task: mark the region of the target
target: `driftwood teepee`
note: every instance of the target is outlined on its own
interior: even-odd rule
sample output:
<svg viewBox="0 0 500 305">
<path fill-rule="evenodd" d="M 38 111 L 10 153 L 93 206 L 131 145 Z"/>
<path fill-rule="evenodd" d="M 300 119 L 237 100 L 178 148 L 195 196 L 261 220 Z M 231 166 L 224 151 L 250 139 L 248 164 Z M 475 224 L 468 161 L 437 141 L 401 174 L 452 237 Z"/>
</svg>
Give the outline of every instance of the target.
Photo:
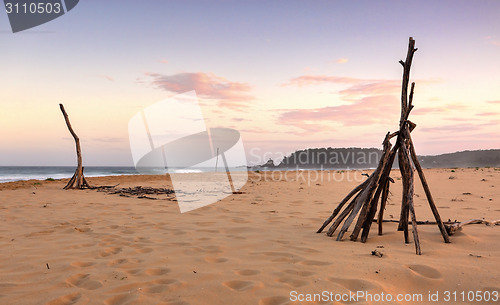
<svg viewBox="0 0 500 305">
<path fill-rule="evenodd" d="M 354 220 L 358 216 L 357 221 L 349 238 L 355 242 L 361 232 L 361 241 L 365 242 L 368 236 L 370 228 L 375 219 L 375 215 L 379 205 L 379 212 L 376 220 L 378 224 L 378 234 L 382 236 L 383 215 L 389 192 L 389 185 L 392 180 L 389 175 L 397 154 L 399 167 L 402 176 L 403 192 L 398 230 L 404 231 L 405 242 L 409 244 L 409 236 L 408 232 L 409 216 L 411 217 L 413 237 L 417 255 L 421 254 L 420 245 L 417 228 L 417 223 L 413 199 L 414 193 L 414 167 L 418 173 L 431 209 L 445 242 L 449 243 L 449 237 L 436 207 L 424 174 L 418 160 L 410 134 L 417 125 L 407 119 L 413 107 L 413 96 L 415 83 L 411 83 L 411 88 L 408 95 L 408 90 L 410 71 L 413 56 L 416 51 L 414 38 L 410 37 L 406 61 L 398 61 L 403 67 L 403 74 L 401 98 L 401 115 L 399 125 L 399 130 L 393 133 L 387 133 L 383 142 L 383 153 L 377 168 L 365 181 L 350 192 L 341 202 L 316 233 L 320 233 L 334 220 L 326 235 L 332 236 L 343 220 L 344 222 L 337 237 L 338 241 L 342 239 Z M 389 141 L 397 136 L 394 146 Z M 344 205 L 355 195 L 354 199 L 346 206 Z"/>
<path fill-rule="evenodd" d="M 69 118 L 64 108 L 63 104 L 59 104 L 60 108 L 65 120 L 67 126 L 69 130 L 75 141 L 76 146 L 77 160 L 77 168 L 74 174 L 64 188 L 64 189 L 75 188 L 80 189 L 87 188 L 91 188 L 87 182 L 84 176 L 83 171 L 84 169 L 82 163 L 82 158 L 81 153 L 80 142 L 79 138 L 74 131 L 70 123 Z"/>
</svg>

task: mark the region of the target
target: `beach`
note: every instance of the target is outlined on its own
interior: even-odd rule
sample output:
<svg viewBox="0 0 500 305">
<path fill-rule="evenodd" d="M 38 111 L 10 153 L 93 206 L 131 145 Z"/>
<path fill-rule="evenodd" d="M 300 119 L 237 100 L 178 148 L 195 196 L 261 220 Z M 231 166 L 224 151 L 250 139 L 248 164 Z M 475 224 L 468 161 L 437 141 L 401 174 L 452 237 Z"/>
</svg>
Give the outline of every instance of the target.
<svg viewBox="0 0 500 305">
<path fill-rule="evenodd" d="M 158 200 L 123 196 L 95 190 L 62 190 L 68 179 L 49 181 L 30 180 L 0 184 L 0 304 L 44 304 L 48 305 L 77 304 L 152 304 L 177 305 L 200 304 L 257 304 L 261 305 L 308 304 L 499 304 L 500 284 L 500 226 L 469 225 L 450 237 L 451 243 L 445 244 L 436 225 L 418 225 L 422 255 L 416 256 L 413 243 L 404 244 L 403 232 L 397 232 L 397 223 L 384 223 L 384 234 L 380 237 L 374 224 L 366 243 L 349 241 L 348 233 L 340 243 L 322 233 L 315 233 L 343 198 L 366 177 L 360 174 L 372 171 L 290 171 L 286 172 L 250 172 L 241 194 L 233 194 L 213 204 L 182 214 L 171 196 L 155 196 Z M 500 170 L 495 168 L 424 169 L 433 196 L 442 219 L 464 221 L 480 217 L 490 221 L 500 219 Z M 88 177 L 90 185 L 115 185 L 119 188 L 136 187 L 172 188 L 165 176 L 135 176 Z M 393 170 L 390 176 L 394 179 L 384 219 L 399 220 L 402 187 L 400 171 Z M 418 221 L 434 220 L 419 180 L 415 177 L 415 208 Z M 382 256 L 371 255 L 376 249 Z"/>
</svg>

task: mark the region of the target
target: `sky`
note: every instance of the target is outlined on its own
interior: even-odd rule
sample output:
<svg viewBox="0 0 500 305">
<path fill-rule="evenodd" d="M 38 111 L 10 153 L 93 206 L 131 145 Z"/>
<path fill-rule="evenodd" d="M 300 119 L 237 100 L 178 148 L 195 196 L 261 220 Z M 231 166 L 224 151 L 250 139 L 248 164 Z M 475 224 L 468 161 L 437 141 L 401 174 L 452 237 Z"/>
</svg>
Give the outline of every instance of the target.
<svg viewBox="0 0 500 305">
<path fill-rule="evenodd" d="M 222 127 L 235 129 L 240 132 L 248 164 L 264 163 L 269 158 L 279 161 L 281 157 L 299 149 L 325 147 L 380 147 L 385 134 L 398 129 L 402 68 L 398 61 L 405 59 L 409 36 L 414 37 L 417 49 L 413 62 L 410 80 L 416 83 L 413 109 L 409 119 L 418 125 L 412 134 L 418 155 L 431 155 L 465 150 L 500 149 L 500 1 L 176 1 L 83 0 L 70 12 L 52 21 L 22 32 L 12 33 L 6 13 L 0 14 L 0 165 L 76 165 L 74 142 L 66 127 L 58 104 L 63 103 L 75 130 L 81 140 L 84 166 L 134 166 L 129 140 L 128 125 L 131 118 L 147 107 L 181 93 L 195 90 L 207 128 Z M 165 115 L 165 120 L 174 120 L 182 115 L 173 109 Z"/>
</svg>

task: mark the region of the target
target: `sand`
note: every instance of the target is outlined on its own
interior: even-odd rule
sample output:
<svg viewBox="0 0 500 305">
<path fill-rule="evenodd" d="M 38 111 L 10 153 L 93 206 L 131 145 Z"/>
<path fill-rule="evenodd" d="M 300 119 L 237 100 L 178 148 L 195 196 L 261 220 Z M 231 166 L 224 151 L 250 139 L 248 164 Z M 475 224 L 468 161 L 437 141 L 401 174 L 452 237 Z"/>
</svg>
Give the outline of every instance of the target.
<svg viewBox="0 0 500 305">
<path fill-rule="evenodd" d="M 405 245 L 402 232 L 396 230 L 397 224 L 385 223 L 383 236 L 378 236 L 373 226 L 367 243 L 351 242 L 347 238 L 341 242 L 315 232 L 343 197 L 358 184 L 359 172 L 302 172 L 290 172 L 286 178 L 282 172 L 265 178 L 262 173 L 251 173 L 242 194 L 232 195 L 214 204 L 181 215 L 175 201 L 131 198 L 89 190 L 62 190 L 65 181 L 31 181 L 0 184 L 0 304 L 104 304 L 108 305 L 129 304 L 258 304 L 262 305 L 303 304 L 496 304 L 500 302 L 467 302 L 467 293 L 478 290 L 494 295 L 500 290 L 500 226 L 470 225 L 451 237 L 452 244 L 444 243 L 437 227 L 433 225 L 418 226 L 423 256 L 415 255 L 413 243 Z M 500 219 L 500 170 L 491 168 L 476 169 L 430 169 L 425 171 L 442 218 L 463 221 L 471 218 Z M 116 177 L 88 178 L 91 184 L 104 185 L 169 187 L 162 176 L 123 176 Z M 335 301 L 335 297 L 361 292 L 372 293 L 372 298 L 421 293 L 422 300 L 404 301 L 378 301 L 365 298 Z M 385 214 L 388 219 L 398 217 L 401 194 L 400 174 L 395 171 L 391 174 L 396 183 L 391 186 L 392 195 Z M 417 218 L 421 220 L 433 220 L 423 191 L 417 182 L 415 199 Z M 332 293 L 334 300 L 293 301 L 324 293 Z M 444 301 L 446 291 L 456 292 L 456 300 Z M 439 302 L 429 302 L 429 292 L 438 294 Z M 375 248 L 383 253 L 382 257 L 370 255 Z M 462 301 L 462 290 L 466 300 Z"/>
</svg>

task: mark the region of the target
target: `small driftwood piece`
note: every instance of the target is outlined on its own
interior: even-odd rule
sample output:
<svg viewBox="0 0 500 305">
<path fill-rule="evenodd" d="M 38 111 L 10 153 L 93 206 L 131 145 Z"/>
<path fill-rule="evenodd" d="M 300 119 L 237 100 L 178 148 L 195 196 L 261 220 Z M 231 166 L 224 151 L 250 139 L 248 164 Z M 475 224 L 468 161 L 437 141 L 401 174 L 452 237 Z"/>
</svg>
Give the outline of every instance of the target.
<svg viewBox="0 0 500 305">
<path fill-rule="evenodd" d="M 402 177 L 403 189 L 400 218 L 398 222 L 398 230 L 403 231 L 405 242 L 410 243 L 409 228 L 409 218 L 411 221 L 412 233 L 416 254 L 421 255 L 420 243 L 417 226 L 421 222 L 417 221 L 413 199 L 414 195 L 414 171 L 417 170 L 419 176 L 437 224 L 445 242 L 449 242 L 448 232 L 440 217 L 422 169 L 416 156 L 415 149 L 410 134 L 417 125 L 408 119 L 413 106 L 413 100 L 415 83 L 409 83 L 411 66 L 414 54 L 417 50 L 415 46 L 415 40 L 410 36 L 406 61 L 398 61 L 403 67 L 401 98 L 401 113 L 398 132 L 387 133 L 383 142 L 383 153 L 376 169 L 364 182 L 350 192 L 340 203 L 317 231 L 319 234 L 333 221 L 327 232 L 327 236 L 332 236 L 341 223 L 344 222 L 337 237 L 339 242 L 357 217 L 354 228 L 350 236 L 351 241 L 355 241 L 361 232 L 361 242 L 366 242 L 372 223 L 378 222 L 378 234 L 382 236 L 383 215 L 390 191 L 389 190 L 390 183 L 394 181 L 389 177 L 396 155 L 398 156 L 399 168 Z M 389 141 L 396 136 L 394 147 Z M 353 200 L 346 206 L 344 205 L 354 196 Z M 378 220 L 374 219 L 378 209 Z"/>
<path fill-rule="evenodd" d="M 111 194 L 117 194 L 124 197 L 131 197 L 135 196 L 141 199 L 146 199 L 157 200 L 162 198 L 147 196 L 152 195 L 156 196 L 161 195 L 170 195 L 175 194 L 174 190 L 165 188 L 159 188 L 147 187 L 137 186 L 135 187 L 123 188 L 115 189 L 114 187 L 110 187 L 102 188 L 98 189 L 98 192 L 105 192 Z M 170 198 L 167 199 L 171 200 Z"/>
<path fill-rule="evenodd" d="M 64 108 L 63 104 L 59 104 L 60 108 L 65 120 L 68 129 L 75 141 L 77 157 L 77 167 L 74 174 L 63 189 L 67 189 L 74 188 L 78 189 L 91 188 L 91 186 L 87 182 L 83 174 L 84 168 L 82 164 L 82 158 L 81 153 L 80 140 L 74 131 L 69 120 L 69 118 Z"/>
<path fill-rule="evenodd" d="M 434 225 L 438 224 L 434 221 L 431 221 L 428 220 L 424 221 L 417 221 L 417 224 L 420 225 Z M 384 223 L 398 223 L 398 225 L 400 221 L 399 220 L 385 219 L 381 221 Z M 448 222 L 444 222 L 442 223 L 446 226 L 447 225 L 458 223 L 457 221 L 452 222 L 450 221 Z M 377 219 L 373 219 L 373 222 L 379 223 L 379 220 Z"/>
<path fill-rule="evenodd" d="M 452 235 L 458 231 L 461 231 L 462 229 L 465 225 L 476 224 L 484 224 L 489 226 L 493 226 L 500 225 L 500 220 L 490 221 L 489 221 L 482 219 L 472 219 L 467 221 L 461 222 L 456 222 L 449 224 L 445 224 L 446 229 L 448 234 Z"/>
</svg>

